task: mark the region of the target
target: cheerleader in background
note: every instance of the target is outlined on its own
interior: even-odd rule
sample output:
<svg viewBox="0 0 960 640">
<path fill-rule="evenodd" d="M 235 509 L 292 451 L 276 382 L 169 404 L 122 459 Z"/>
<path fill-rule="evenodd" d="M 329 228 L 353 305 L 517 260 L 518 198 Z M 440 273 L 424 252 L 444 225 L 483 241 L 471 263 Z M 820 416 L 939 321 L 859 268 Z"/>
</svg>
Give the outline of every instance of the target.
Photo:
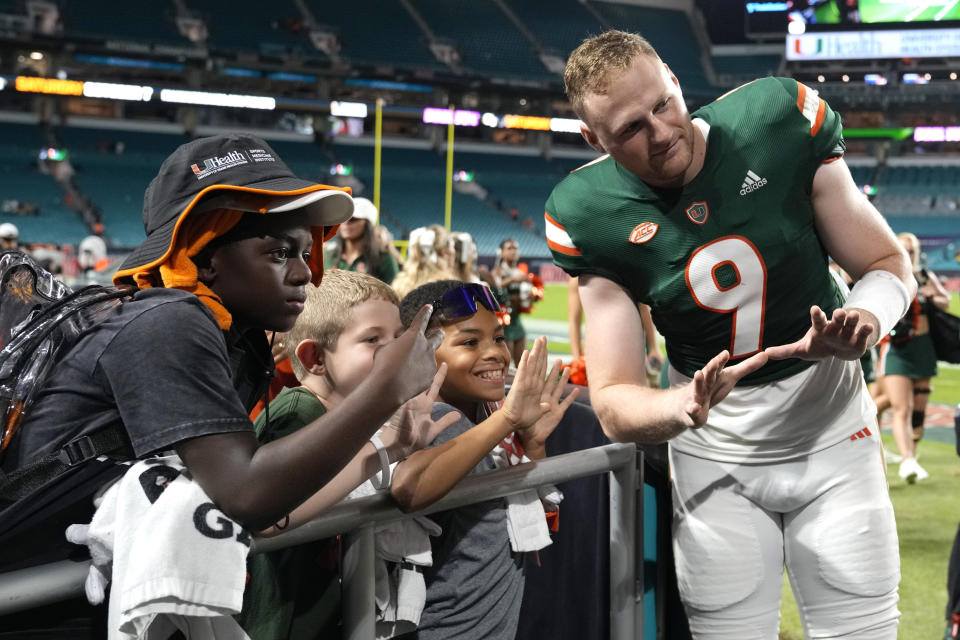
<svg viewBox="0 0 960 640">
<path fill-rule="evenodd" d="M 926 311 L 931 304 L 945 310 L 949 305 L 949 295 L 934 274 L 920 265 L 920 242 L 913 233 L 900 233 L 898 238 L 911 259 L 919 289 L 906 314 L 880 345 L 877 392 L 873 396 L 879 412 L 890 406 L 893 411 L 893 435 L 902 458 L 898 475 L 909 484 L 930 476 L 918 463 L 916 457 L 916 445 L 923 434 L 926 405 L 931 390 L 929 381 L 937 375 L 937 361 L 929 331 L 929 322 Z"/>
</svg>

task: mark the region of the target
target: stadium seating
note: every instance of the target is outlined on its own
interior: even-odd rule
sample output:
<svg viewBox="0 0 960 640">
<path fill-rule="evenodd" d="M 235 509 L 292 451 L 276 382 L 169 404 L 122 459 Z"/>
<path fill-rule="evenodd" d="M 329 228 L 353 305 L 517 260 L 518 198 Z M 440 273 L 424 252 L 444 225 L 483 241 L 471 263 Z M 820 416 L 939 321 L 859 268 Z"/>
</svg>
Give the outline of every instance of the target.
<svg viewBox="0 0 960 640">
<path fill-rule="evenodd" d="M 72 127 L 57 129 L 58 138 L 67 150 L 75 172 L 74 179 L 81 190 L 101 210 L 105 236 L 117 246 L 135 247 L 144 237 L 142 218 L 143 193 L 163 160 L 179 145 L 185 141 L 185 137 L 171 134 Z"/>
<path fill-rule="evenodd" d="M 733 81 L 733 84 L 739 84 L 759 78 L 776 74 L 783 57 L 779 55 L 713 55 L 712 60 L 713 68 L 718 77 L 726 77 Z"/>
<path fill-rule="evenodd" d="M 543 45 L 565 57 L 582 42 L 584 38 L 601 33 L 607 28 L 577 0 L 555 0 L 546 5 L 538 0 L 508 0 L 507 4 L 528 28 L 532 30 Z"/>
<path fill-rule="evenodd" d="M 705 75 L 700 59 L 700 49 L 687 16 L 682 11 L 596 1 L 588 2 L 604 19 L 606 23 L 612 27 L 639 33 L 649 40 L 680 81 L 686 97 L 717 97 L 717 89 L 710 85 Z"/>
<path fill-rule="evenodd" d="M 63 20 L 65 34 L 72 36 L 118 39 L 147 43 L 189 45 L 189 41 L 179 34 L 174 21 L 175 11 L 173 2 L 151 2 L 137 3 L 135 11 L 129 6 L 118 4 L 109 0 L 85 0 L 81 2 L 59 2 Z"/>
<path fill-rule="evenodd" d="M 39 208 L 37 214 L 24 216 L 0 212 L 0 220 L 12 222 L 18 227 L 22 242 L 67 243 L 77 243 L 89 234 L 79 215 L 64 204 L 64 192 L 51 176 L 41 172 L 38 157 L 40 150 L 46 146 L 43 131 L 35 124 L 0 123 L 0 200 L 29 203 Z"/>
<path fill-rule="evenodd" d="M 539 60 L 532 45 L 498 7 L 493 2 L 478 2 L 474 0 L 410 0 L 439 38 L 455 41 L 460 49 L 463 67 L 470 71 L 499 78 L 509 77 L 559 84 L 560 78 L 546 69 Z"/>
<path fill-rule="evenodd" d="M 273 0 L 269 2 L 248 2 L 242 4 L 242 10 L 238 10 L 238 4 L 233 0 L 188 0 L 187 5 L 204 19 L 209 32 L 208 45 L 220 51 L 255 51 L 268 56 L 294 53 L 300 55 L 320 55 L 312 46 L 304 33 L 294 33 L 290 28 L 292 24 L 301 24 L 302 16 L 291 0 Z"/>
<path fill-rule="evenodd" d="M 320 27 L 332 29 L 339 37 L 341 57 L 353 64 L 364 65 L 389 65 L 411 69 L 441 69 L 446 67 L 430 53 L 425 36 L 402 5 L 394 0 L 356 0 L 350 3 L 350 11 L 332 10 L 329 4 L 320 0 L 313 0 L 307 4 Z M 356 18 L 363 15 L 362 21 Z M 374 38 L 369 34 L 378 34 Z"/>
</svg>

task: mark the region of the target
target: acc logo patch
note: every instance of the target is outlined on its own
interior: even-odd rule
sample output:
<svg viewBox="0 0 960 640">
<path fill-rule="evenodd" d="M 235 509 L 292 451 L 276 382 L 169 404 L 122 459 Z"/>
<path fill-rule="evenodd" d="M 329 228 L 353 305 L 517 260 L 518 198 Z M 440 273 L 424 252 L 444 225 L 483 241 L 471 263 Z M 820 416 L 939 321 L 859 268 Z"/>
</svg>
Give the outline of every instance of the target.
<svg viewBox="0 0 960 640">
<path fill-rule="evenodd" d="M 652 222 L 645 222 L 636 226 L 632 231 L 629 237 L 629 242 L 637 244 L 641 244 L 651 240 L 658 230 L 659 224 Z"/>
<path fill-rule="evenodd" d="M 707 202 L 694 202 L 685 210 L 688 217 L 691 221 L 697 224 L 704 224 L 708 218 L 709 212 Z"/>
</svg>

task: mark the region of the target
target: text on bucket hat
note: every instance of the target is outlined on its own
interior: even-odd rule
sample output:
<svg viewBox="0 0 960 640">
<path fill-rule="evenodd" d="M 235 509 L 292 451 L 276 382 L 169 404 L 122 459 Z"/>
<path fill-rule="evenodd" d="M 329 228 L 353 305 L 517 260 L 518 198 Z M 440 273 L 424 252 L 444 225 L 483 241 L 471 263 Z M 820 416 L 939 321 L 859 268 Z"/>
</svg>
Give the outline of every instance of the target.
<svg viewBox="0 0 960 640">
<path fill-rule="evenodd" d="M 149 185 L 144 196 L 143 221 L 147 237 L 123 262 L 113 279 L 117 281 L 147 266 L 162 263 L 170 252 L 183 219 L 192 213 L 200 215 L 215 208 L 265 213 L 279 213 L 306 209 L 310 215 L 310 224 L 315 227 L 334 226 L 350 218 L 353 211 L 353 202 L 348 188 L 333 187 L 297 178 L 266 142 L 255 136 L 238 133 L 197 139 L 180 146 L 163 162 L 157 175 Z"/>
</svg>

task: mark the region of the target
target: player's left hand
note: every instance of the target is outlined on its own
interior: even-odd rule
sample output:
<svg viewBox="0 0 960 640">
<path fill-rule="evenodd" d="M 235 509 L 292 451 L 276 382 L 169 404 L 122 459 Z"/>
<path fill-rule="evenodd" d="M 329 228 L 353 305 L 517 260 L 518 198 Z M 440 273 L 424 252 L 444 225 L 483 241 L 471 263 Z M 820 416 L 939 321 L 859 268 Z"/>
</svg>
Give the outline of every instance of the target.
<svg viewBox="0 0 960 640">
<path fill-rule="evenodd" d="M 806 360 L 819 360 L 832 356 L 844 360 L 855 360 L 864 355 L 876 323 L 871 314 L 854 309 L 835 309 L 830 319 L 817 305 L 810 309 L 811 327 L 803 337 L 794 343 L 767 348 L 765 352 L 772 359 L 800 358 Z"/>
</svg>

